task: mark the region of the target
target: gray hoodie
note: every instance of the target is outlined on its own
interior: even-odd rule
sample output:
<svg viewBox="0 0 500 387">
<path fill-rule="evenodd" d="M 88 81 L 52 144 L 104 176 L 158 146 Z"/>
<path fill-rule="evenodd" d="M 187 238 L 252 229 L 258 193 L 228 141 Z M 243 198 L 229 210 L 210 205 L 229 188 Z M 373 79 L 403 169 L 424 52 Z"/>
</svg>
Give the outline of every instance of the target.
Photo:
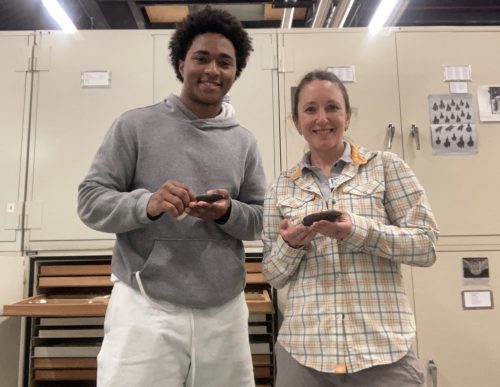
<svg viewBox="0 0 500 387">
<path fill-rule="evenodd" d="M 164 101 L 154 105 L 129 111 L 120 116 L 108 131 L 84 181 L 79 186 L 78 213 L 84 224 L 99 231 L 116 233 L 117 239 L 113 253 L 112 264 L 113 275 L 138 290 L 135 272 L 139 273 L 145 292 L 152 298 L 190 307 L 203 308 L 220 305 L 238 295 L 244 288 L 245 280 L 243 240 L 259 239 L 262 226 L 262 208 L 266 185 L 262 163 L 253 134 L 238 124 L 228 104 L 224 104 L 223 112 L 213 119 L 199 119 L 183 105 L 177 96 L 171 95 Z M 231 213 L 226 223 L 222 224 L 189 216 L 179 220 L 165 214 L 155 221 L 147 217 L 146 209 L 149 198 L 167 180 L 177 180 L 187 185 L 197 195 L 212 189 L 223 188 L 228 190 L 232 199 Z"/>
</svg>

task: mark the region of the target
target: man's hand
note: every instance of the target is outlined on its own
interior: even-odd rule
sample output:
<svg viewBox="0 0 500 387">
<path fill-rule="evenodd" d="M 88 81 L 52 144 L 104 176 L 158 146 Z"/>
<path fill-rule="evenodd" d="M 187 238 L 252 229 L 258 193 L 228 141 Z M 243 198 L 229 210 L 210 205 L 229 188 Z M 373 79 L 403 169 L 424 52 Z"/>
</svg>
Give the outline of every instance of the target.
<svg viewBox="0 0 500 387">
<path fill-rule="evenodd" d="M 207 191 L 207 195 L 220 194 L 223 198 L 212 203 L 210 203 L 203 201 L 190 201 L 188 208 L 185 209 L 186 213 L 192 216 L 197 217 L 201 219 L 208 220 L 216 220 L 224 217 L 229 210 L 231 205 L 231 199 L 227 190 L 223 189 L 215 189 Z"/>
<path fill-rule="evenodd" d="M 151 197 L 147 206 L 147 213 L 150 218 L 154 218 L 165 212 L 174 217 L 178 217 L 184 213 L 190 202 L 195 201 L 195 196 L 187 186 L 177 181 L 171 180 L 167 180 Z"/>
</svg>

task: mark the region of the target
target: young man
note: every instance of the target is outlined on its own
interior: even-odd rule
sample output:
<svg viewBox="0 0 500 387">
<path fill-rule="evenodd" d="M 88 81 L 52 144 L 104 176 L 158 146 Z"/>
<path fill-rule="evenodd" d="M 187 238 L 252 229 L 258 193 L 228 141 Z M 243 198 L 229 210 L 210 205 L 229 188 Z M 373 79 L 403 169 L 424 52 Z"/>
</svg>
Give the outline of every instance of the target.
<svg viewBox="0 0 500 387">
<path fill-rule="evenodd" d="M 222 100 L 245 66 L 252 47 L 249 37 L 237 20 L 227 12 L 207 8 L 189 16 L 179 25 L 170 42 L 170 57 L 177 76 L 184 83 L 180 96 L 171 95 L 161 103 L 127 112 L 117 119 L 107 134 L 79 190 L 79 216 L 89 226 L 100 231 L 116 233 L 117 241 L 113 252 L 112 269 L 116 280 L 106 314 L 104 341 L 98 357 L 98 386 L 239 387 L 254 386 L 253 371 L 248 336 L 248 311 L 243 293 L 245 280 L 243 240 L 259 239 L 262 226 L 262 209 L 265 186 L 263 167 L 254 136 L 236 122 L 233 108 Z M 222 195 L 215 203 L 196 200 L 196 196 L 204 193 Z"/>
</svg>

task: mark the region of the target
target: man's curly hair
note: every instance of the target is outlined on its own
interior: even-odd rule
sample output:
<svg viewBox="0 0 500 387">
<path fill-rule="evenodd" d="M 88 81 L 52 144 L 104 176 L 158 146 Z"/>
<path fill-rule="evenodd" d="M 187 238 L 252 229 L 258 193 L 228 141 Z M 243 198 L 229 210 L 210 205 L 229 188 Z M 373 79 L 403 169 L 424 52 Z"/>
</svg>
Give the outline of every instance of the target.
<svg viewBox="0 0 500 387">
<path fill-rule="evenodd" d="M 236 62 L 236 78 L 238 78 L 244 68 L 246 67 L 248 58 L 253 49 L 251 39 L 240 22 L 235 17 L 225 10 L 213 9 L 208 6 L 201 11 L 188 15 L 182 22 L 177 25 L 176 30 L 169 43 L 170 57 L 170 61 L 175 71 L 177 79 L 183 82 L 183 78 L 179 70 L 179 64 L 180 60 L 185 60 L 186 55 L 195 37 L 201 34 L 208 33 L 218 33 L 229 39 L 235 48 Z"/>
</svg>

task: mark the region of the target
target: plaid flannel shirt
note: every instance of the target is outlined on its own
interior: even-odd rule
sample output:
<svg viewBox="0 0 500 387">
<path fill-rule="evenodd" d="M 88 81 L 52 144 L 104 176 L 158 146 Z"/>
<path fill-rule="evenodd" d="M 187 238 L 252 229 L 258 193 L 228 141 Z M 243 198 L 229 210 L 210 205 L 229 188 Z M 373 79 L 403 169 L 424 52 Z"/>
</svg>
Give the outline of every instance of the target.
<svg viewBox="0 0 500 387">
<path fill-rule="evenodd" d="M 352 163 L 346 164 L 332 193 L 336 209 L 348 211 L 352 221 L 352 234 L 342 241 L 318 234 L 307 248 L 299 249 L 291 248 L 279 234 L 279 222 L 286 218 L 298 225 L 306 214 L 330 209 L 331 205 L 324 200 L 310 172 L 303 175 L 299 165 L 281 174 L 267 193 L 264 206 L 264 225 L 263 236 L 264 248 L 263 271 L 268 281 L 277 289 L 289 284 L 287 303 L 278 341 L 299 363 L 323 372 L 335 372 L 338 365 L 345 366 L 348 372 L 354 372 L 374 366 L 396 362 L 407 353 L 415 338 L 415 320 L 404 286 L 401 271 L 401 264 L 426 267 L 434 264 L 436 257 L 437 225 L 423 189 L 409 166 L 395 154 L 388 152 L 372 152 L 351 144 Z"/>
</svg>

